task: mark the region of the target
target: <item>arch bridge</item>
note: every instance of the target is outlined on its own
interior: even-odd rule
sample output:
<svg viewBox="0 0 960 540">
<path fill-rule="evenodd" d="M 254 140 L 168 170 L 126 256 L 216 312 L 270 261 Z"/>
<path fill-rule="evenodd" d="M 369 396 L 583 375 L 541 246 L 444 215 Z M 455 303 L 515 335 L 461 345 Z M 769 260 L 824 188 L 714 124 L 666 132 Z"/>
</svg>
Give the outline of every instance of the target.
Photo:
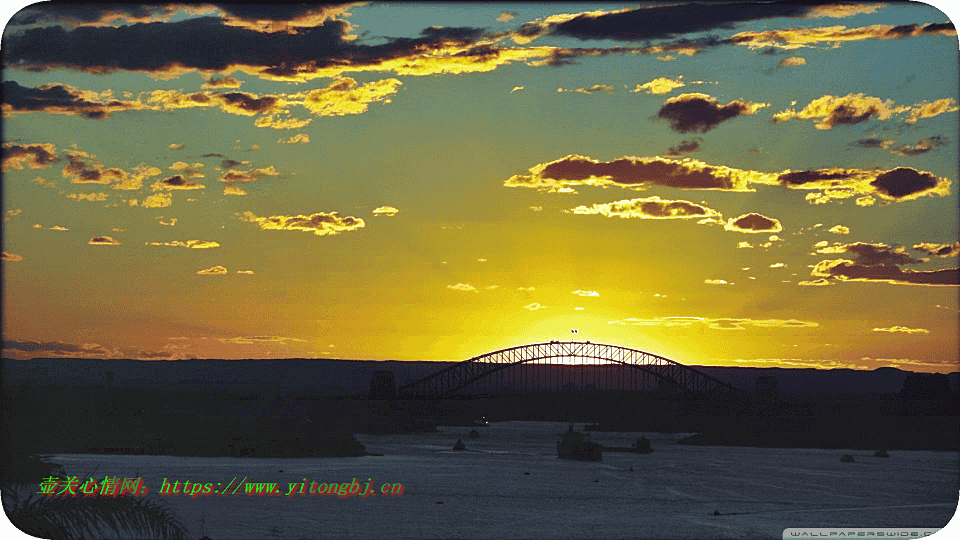
<svg viewBox="0 0 960 540">
<path fill-rule="evenodd" d="M 621 391 L 662 391 L 714 396 L 718 395 L 743 396 L 746 392 L 695 369 L 658 355 L 643 351 L 615 345 L 572 341 L 553 341 L 512 347 L 483 354 L 455 364 L 414 382 L 401 386 L 397 391 L 401 398 L 443 398 L 469 394 L 491 395 L 510 393 Z"/>
</svg>

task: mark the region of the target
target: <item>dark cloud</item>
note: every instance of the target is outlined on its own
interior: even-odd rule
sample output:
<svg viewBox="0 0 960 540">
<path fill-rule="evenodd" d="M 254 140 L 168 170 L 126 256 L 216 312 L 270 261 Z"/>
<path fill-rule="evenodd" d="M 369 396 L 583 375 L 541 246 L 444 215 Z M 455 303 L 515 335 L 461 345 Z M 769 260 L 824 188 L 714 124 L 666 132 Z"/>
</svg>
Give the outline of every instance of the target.
<svg viewBox="0 0 960 540">
<path fill-rule="evenodd" d="M 229 106 L 235 107 L 247 113 L 251 114 L 262 113 L 271 110 L 278 103 L 279 99 L 275 96 L 269 95 L 257 98 L 250 94 L 242 92 L 219 93 L 219 97 Z"/>
<path fill-rule="evenodd" d="M 771 218 L 755 213 L 749 213 L 738 217 L 729 219 L 723 228 L 729 231 L 749 233 L 772 233 L 782 231 L 782 225 L 777 219 Z"/>
<path fill-rule="evenodd" d="M 885 244 L 872 244 L 859 242 L 820 248 L 817 252 L 830 254 L 853 253 L 854 261 L 844 259 L 824 260 L 815 265 L 811 275 L 835 280 L 873 281 L 903 284 L 932 285 L 960 285 L 960 274 L 956 268 L 927 271 L 904 270 L 901 266 L 925 263 L 928 259 L 917 259 L 908 254 L 903 247 L 894 248 Z M 949 245 L 919 244 L 913 249 L 935 248 L 937 252 L 943 247 L 953 247 Z"/>
<path fill-rule="evenodd" d="M 56 154 L 56 149 L 55 145 L 48 143 L 22 145 L 14 143 L 4 143 L 2 147 L 2 159 L 0 159 L 0 169 L 5 171 L 11 169 L 23 169 L 23 161 L 32 169 L 43 169 L 48 168 L 51 164 L 61 160 Z"/>
<path fill-rule="evenodd" d="M 947 144 L 948 139 L 942 136 L 938 135 L 926 139 L 922 139 L 913 145 L 905 145 L 897 149 L 891 150 L 891 153 L 906 157 L 911 156 L 924 154 L 931 151 L 935 148 Z"/>
<path fill-rule="evenodd" d="M 648 7 L 599 15 L 582 14 L 572 19 L 551 25 L 546 29 L 550 34 L 576 38 L 582 40 L 609 39 L 631 41 L 644 41 L 658 39 L 670 39 L 682 34 L 734 28 L 736 23 L 779 17 L 795 17 L 807 15 L 813 6 L 799 4 L 727 3 L 695 3 Z M 534 28 L 527 28 L 527 34 L 533 33 Z"/>
<path fill-rule="evenodd" d="M 56 355 L 66 355 L 74 353 L 91 354 L 107 354 L 109 351 L 105 348 L 96 344 L 91 344 L 77 345 L 58 342 L 41 342 L 29 341 L 3 340 L 3 350 L 15 350 L 34 353 L 40 353 Z"/>
<path fill-rule="evenodd" d="M 200 157 L 206 158 L 210 158 L 215 157 L 225 159 L 227 159 L 227 156 L 217 153 L 207 153 L 209 154 L 204 154 Z"/>
<path fill-rule="evenodd" d="M 669 148 L 667 155 L 670 156 L 677 156 L 686 153 L 695 152 L 700 150 L 703 139 L 699 137 L 693 137 L 695 138 L 683 140 L 677 145 Z"/>
<path fill-rule="evenodd" d="M 874 244 L 859 242 L 855 243 L 833 246 L 818 250 L 819 253 L 850 253 L 854 255 L 854 263 L 865 266 L 888 265 L 919 264 L 925 262 L 923 259 L 916 259 L 911 256 L 902 248 L 894 248 L 885 244 Z"/>
<path fill-rule="evenodd" d="M 929 254 L 943 258 L 956 257 L 960 254 L 960 242 L 955 242 L 951 244 L 922 243 L 913 245 L 911 249 L 923 251 Z"/>
<path fill-rule="evenodd" d="M 789 185 L 798 186 L 811 183 L 819 183 L 825 181 L 847 180 L 851 178 L 855 175 L 855 171 L 851 171 L 840 169 L 818 169 L 820 170 L 792 171 L 782 173 L 778 176 L 778 180 L 785 185 Z"/>
<path fill-rule="evenodd" d="M 111 237 L 107 236 L 99 236 L 91 239 L 88 243 L 90 245 L 108 245 L 113 246 L 120 245 L 120 243 Z"/>
<path fill-rule="evenodd" d="M 178 174 L 168 178 L 157 182 L 155 187 L 158 189 L 171 190 L 186 190 L 201 189 L 205 187 L 204 185 L 185 178 L 182 175 Z"/>
<path fill-rule="evenodd" d="M 82 151 L 66 151 L 68 158 L 68 163 L 61 172 L 63 177 L 71 179 L 71 183 L 84 183 L 107 184 L 114 182 L 121 182 L 127 178 L 127 173 L 121 169 L 115 168 L 106 168 L 101 164 L 94 161 L 92 156 Z"/>
<path fill-rule="evenodd" d="M 861 265 L 844 260 L 822 261 L 816 265 L 812 275 L 833 278 L 843 281 L 851 280 L 858 281 L 874 281 L 901 284 L 930 285 L 960 285 L 960 269 L 956 268 L 928 271 L 916 271 L 904 270 L 895 265 L 883 265 L 869 266 Z"/>
<path fill-rule="evenodd" d="M 93 99 L 95 94 L 88 92 L 82 92 L 70 86 L 59 84 L 48 84 L 36 88 L 24 87 L 13 81 L 4 81 L 3 86 L 3 111 L 5 115 L 14 112 L 43 112 L 65 114 L 73 114 L 90 119 L 102 119 L 110 117 L 113 112 L 137 108 L 141 106 L 134 102 L 125 102 L 113 99 L 102 101 Z"/>
<path fill-rule="evenodd" d="M 687 189 L 714 189 L 731 190 L 744 189 L 739 179 L 735 178 L 731 171 L 694 162 L 689 163 L 661 158 L 632 158 L 626 157 L 608 162 L 598 162 L 582 156 L 571 155 L 532 169 L 533 174 L 516 176 L 507 181 L 507 185 L 519 186 L 525 184 L 549 187 L 567 185 L 617 185 L 623 187 L 642 187 L 648 185 L 659 185 Z"/>
<path fill-rule="evenodd" d="M 894 199 L 903 199 L 919 193 L 935 189 L 939 183 L 939 179 L 930 173 L 920 172 L 914 169 L 900 167 L 881 174 L 871 183 L 879 193 Z"/>
<path fill-rule="evenodd" d="M 743 115 L 750 115 L 768 104 L 746 102 L 739 100 L 734 100 L 725 105 L 719 105 L 714 97 L 703 94 L 682 94 L 676 97 L 668 99 L 658 112 L 658 117 L 669 120 L 674 131 L 681 133 L 695 132 L 704 133 L 717 127 L 721 122 Z"/>
<path fill-rule="evenodd" d="M 16 14 L 9 22 L 13 25 L 29 25 L 41 23 L 56 23 L 76 25 L 96 23 L 102 24 L 119 19 L 126 21 L 141 21 L 166 18 L 170 17 L 176 10 L 176 4 L 157 5 L 131 4 L 60 3 L 46 2 L 29 6 Z"/>
<path fill-rule="evenodd" d="M 851 143 L 850 146 L 854 146 L 862 148 L 877 148 L 886 149 L 895 141 L 891 140 L 884 140 L 877 137 L 867 137 L 869 138 L 860 139 Z"/>
</svg>

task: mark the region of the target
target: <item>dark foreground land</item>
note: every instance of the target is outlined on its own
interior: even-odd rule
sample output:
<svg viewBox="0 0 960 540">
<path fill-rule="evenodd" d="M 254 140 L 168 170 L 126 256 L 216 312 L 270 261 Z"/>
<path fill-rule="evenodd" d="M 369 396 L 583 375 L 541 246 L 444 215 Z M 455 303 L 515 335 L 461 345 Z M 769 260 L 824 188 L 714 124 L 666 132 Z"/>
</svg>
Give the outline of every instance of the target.
<svg viewBox="0 0 960 540">
<path fill-rule="evenodd" d="M 960 402 L 956 388 L 945 376 L 885 370 L 862 373 L 842 370 L 833 377 L 852 389 L 858 379 L 875 381 L 873 390 L 846 393 L 817 391 L 831 381 L 831 372 L 813 373 L 821 381 L 807 393 L 778 393 L 774 377 L 740 369 L 732 374 L 758 380 L 756 390 L 732 396 L 694 396 L 666 386 L 655 391 L 619 393 L 586 389 L 549 393 L 522 393 L 443 400 L 386 399 L 383 387 L 375 395 L 356 392 L 350 395 L 323 390 L 274 384 L 256 388 L 187 379 L 151 386 L 132 381 L 135 374 L 71 383 L 69 373 L 61 378 L 4 378 L 2 388 L 2 421 L 3 449 L 20 455 L 66 453 L 128 453 L 182 456 L 319 457 L 363 456 L 366 450 L 353 433 L 404 433 L 435 430 L 438 425 L 470 426 L 482 416 L 491 421 L 546 420 L 594 424 L 593 430 L 692 433 L 682 444 L 795 448 L 834 448 L 888 450 L 960 450 Z M 318 380 L 350 381 L 325 364 L 329 376 Z M 788 382 L 798 374 L 778 372 L 778 378 Z M 351 370 L 363 367 L 356 362 L 347 364 Z M 372 394 L 374 387 L 367 372 L 366 380 Z"/>
</svg>

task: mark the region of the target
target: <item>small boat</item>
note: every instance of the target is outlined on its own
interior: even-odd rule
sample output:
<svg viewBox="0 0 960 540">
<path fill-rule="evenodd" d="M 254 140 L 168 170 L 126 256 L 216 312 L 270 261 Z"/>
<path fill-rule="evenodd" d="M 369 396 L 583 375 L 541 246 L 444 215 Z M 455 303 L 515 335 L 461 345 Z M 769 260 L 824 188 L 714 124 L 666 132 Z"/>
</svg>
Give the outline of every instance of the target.
<svg viewBox="0 0 960 540">
<path fill-rule="evenodd" d="M 600 461 L 602 458 L 602 446 L 598 443 L 591 442 L 586 435 L 574 430 L 572 423 L 567 432 L 561 434 L 557 444 L 558 457 L 562 459 L 568 459 L 584 461 Z"/>
<path fill-rule="evenodd" d="M 477 427 L 485 427 L 489 426 L 489 423 L 485 417 L 481 417 L 480 419 L 474 420 L 474 425 Z"/>
<path fill-rule="evenodd" d="M 652 451 L 649 440 L 642 436 L 634 444 L 629 447 L 603 447 L 603 451 L 633 453 L 644 454 L 651 453 Z"/>
<path fill-rule="evenodd" d="M 474 439 L 480 437 L 480 435 L 479 431 L 475 428 L 474 428 L 469 432 L 469 437 Z"/>
<path fill-rule="evenodd" d="M 462 441 L 458 435 L 458 440 L 453 447 L 454 450 L 463 450 L 466 448 L 464 443 Z"/>
</svg>

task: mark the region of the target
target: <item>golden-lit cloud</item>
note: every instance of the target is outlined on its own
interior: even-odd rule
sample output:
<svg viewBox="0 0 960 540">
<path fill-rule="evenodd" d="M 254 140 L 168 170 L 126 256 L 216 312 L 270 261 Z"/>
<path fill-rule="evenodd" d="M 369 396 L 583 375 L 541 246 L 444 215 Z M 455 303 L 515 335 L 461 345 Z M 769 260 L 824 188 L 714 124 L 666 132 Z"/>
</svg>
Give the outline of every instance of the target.
<svg viewBox="0 0 960 540">
<path fill-rule="evenodd" d="M 248 270 L 237 270 L 236 274 L 247 275 L 254 275 L 254 271 Z"/>
<path fill-rule="evenodd" d="M 276 336 L 241 336 L 243 337 L 225 338 L 217 338 L 221 343 L 232 344 L 257 344 L 274 343 L 284 345 L 291 341 L 302 342 L 305 340 L 295 338 Z"/>
<path fill-rule="evenodd" d="M 657 318 L 630 318 L 612 321 L 608 324 L 636 326 L 644 326 L 689 327 L 694 324 L 702 324 L 711 329 L 730 330 L 742 330 L 748 327 L 773 328 L 806 328 L 819 326 L 817 322 L 795 320 L 771 319 L 725 318 L 685 317 L 659 317 Z"/>
<path fill-rule="evenodd" d="M 17 254 L 11 253 L 2 250 L 2 255 L 0 258 L 2 261 L 9 262 L 19 262 L 23 260 L 23 257 Z"/>
<path fill-rule="evenodd" d="M 93 156 L 85 152 L 77 150 L 68 150 L 64 152 L 68 157 L 68 163 L 61 172 L 63 177 L 70 179 L 71 183 L 79 184 L 83 183 L 104 184 L 109 184 L 113 182 L 122 182 L 126 180 L 128 175 L 124 170 L 117 168 L 104 168 L 103 164 L 96 162 Z"/>
<path fill-rule="evenodd" d="M 706 284 L 717 285 L 724 285 L 731 284 L 726 281 L 721 279 L 707 279 L 703 282 Z"/>
<path fill-rule="evenodd" d="M 155 246 L 178 247 L 183 247 L 191 249 L 207 249 L 220 247 L 219 243 L 211 241 L 191 240 L 184 242 L 180 241 L 164 242 L 146 242 L 147 245 Z"/>
<path fill-rule="evenodd" d="M 516 17 L 517 13 L 507 12 L 502 12 L 497 18 L 496 20 L 500 22 L 506 22 Z"/>
<path fill-rule="evenodd" d="M 748 242 L 744 241 L 739 241 L 737 247 L 740 248 L 753 248 L 754 246 Z"/>
<path fill-rule="evenodd" d="M 872 331 L 877 332 L 899 333 L 918 334 L 926 334 L 930 331 L 925 329 L 919 328 L 910 328 L 902 326 L 894 326 L 889 328 L 873 328 Z"/>
<path fill-rule="evenodd" d="M 389 96 L 396 93 L 402 83 L 397 79 L 386 79 L 358 85 L 356 81 L 349 77 L 343 77 L 335 81 L 325 88 L 294 95 L 294 99 L 302 99 L 302 105 L 313 114 L 320 116 L 336 116 L 360 114 L 366 111 L 371 103 L 383 101 Z"/>
<path fill-rule="evenodd" d="M 830 281 L 824 278 L 818 278 L 820 279 L 809 281 L 802 281 L 798 282 L 798 285 L 803 286 L 824 286 L 831 285 Z"/>
<path fill-rule="evenodd" d="M 23 144 L 5 143 L 2 146 L 2 159 L 0 159 L 0 170 L 7 171 L 12 169 L 23 170 L 25 164 L 32 169 L 45 169 L 61 159 L 57 156 L 56 145 L 49 143 Z"/>
<path fill-rule="evenodd" d="M 247 195 L 246 191 L 231 184 L 227 184 L 224 188 L 223 195 L 243 196 Z"/>
<path fill-rule="evenodd" d="M 778 63 L 778 67 L 801 66 L 806 64 L 806 59 L 802 57 L 789 57 L 783 59 Z"/>
<path fill-rule="evenodd" d="M 850 229 L 848 227 L 838 224 L 828 229 L 828 232 L 839 234 L 843 234 L 845 235 L 850 233 Z"/>
<path fill-rule="evenodd" d="M 582 215 L 596 214 L 608 217 L 654 219 L 685 219 L 694 218 L 719 217 L 720 215 L 717 211 L 692 202 L 681 200 L 663 200 L 656 196 L 624 200 L 607 203 L 596 203 L 588 207 L 582 205 L 564 212 Z"/>
<path fill-rule="evenodd" d="M 222 20 L 224 26 L 241 28 L 267 34 L 274 33 L 280 33 L 297 35 L 305 30 L 323 26 L 325 22 L 335 20 L 345 15 L 349 15 L 348 10 L 353 7 L 363 5 L 364 1 L 349 3 L 322 5 L 299 4 L 277 5 L 272 9 L 265 9 L 261 6 L 238 4 L 218 4 L 219 16 Z"/>
<path fill-rule="evenodd" d="M 911 124 L 922 118 L 929 118 L 945 113 L 959 110 L 952 98 L 946 98 L 930 103 L 924 102 L 913 106 L 897 105 L 892 101 L 857 93 L 841 97 L 829 95 L 825 95 L 812 101 L 801 110 L 789 109 L 773 114 L 774 121 L 779 122 L 795 119 L 808 119 L 819 120 L 814 126 L 820 130 L 828 130 L 837 125 L 848 125 L 857 124 L 871 119 L 886 120 L 895 114 L 910 113 L 905 122 Z"/>
<path fill-rule="evenodd" d="M 522 86 L 516 86 L 512 88 L 510 92 L 511 94 L 524 89 L 524 87 Z"/>
<path fill-rule="evenodd" d="M 960 269 L 943 269 L 926 271 L 912 270 L 904 270 L 900 266 L 922 264 L 928 259 L 917 259 L 908 254 L 903 247 L 894 248 L 890 245 L 879 243 L 874 244 L 858 242 L 850 244 L 839 244 L 818 249 L 817 253 L 828 254 L 852 253 L 855 260 L 842 259 L 824 260 L 817 263 L 811 272 L 812 276 L 842 281 L 881 282 L 893 284 L 904 284 L 938 286 L 960 286 Z"/>
<path fill-rule="evenodd" d="M 164 208 L 172 205 L 172 196 L 168 193 L 158 192 L 146 197 L 143 201 L 141 206 L 145 208 Z"/>
<path fill-rule="evenodd" d="M 308 134 L 300 133 L 287 139 L 278 139 L 277 144 L 287 144 L 306 143 L 310 143 L 310 138 Z"/>
<path fill-rule="evenodd" d="M 195 182 L 184 177 L 183 175 L 178 174 L 171 177 L 159 181 L 153 184 L 152 189 L 155 191 L 165 190 L 163 191 L 180 190 L 190 190 L 203 189 L 207 186 Z"/>
<path fill-rule="evenodd" d="M 96 120 L 109 118 L 114 112 L 150 108 L 139 101 L 126 101 L 115 99 L 110 90 L 100 93 L 82 90 L 60 83 L 47 84 L 36 88 L 25 87 L 12 80 L 3 81 L 3 101 L 0 107 L 3 116 L 11 116 L 23 113 L 41 112 L 51 114 L 73 115 Z"/>
<path fill-rule="evenodd" d="M 948 141 L 945 137 L 937 135 L 919 141 L 913 145 L 905 145 L 890 151 L 891 153 L 906 157 L 925 154 L 933 150 L 934 148 L 946 145 Z"/>
<path fill-rule="evenodd" d="M 247 211 L 236 215 L 243 221 L 257 223 L 262 230 L 290 230 L 312 232 L 316 235 L 321 236 L 335 235 L 347 231 L 363 228 L 365 224 L 362 219 L 349 216 L 340 216 L 338 212 L 326 213 L 321 212 L 308 215 L 257 217 L 251 212 Z"/>
<path fill-rule="evenodd" d="M 659 77 L 641 85 L 637 85 L 632 92 L 639 92 L 644 91 L 649 94 L 665 94 L 670 92 L 677 88 L 685 86 L 685 83 L 680 80 L 674 80 L 664 77 Z"/>
<path fill-rule="evenodd" d="M 617 186 L 629 189 L 641 190 L 653 185 L 685 189 L 712 189 L 738 191 L 753 191 L 747 186 L 752 183 L 776 184 L 778 175 L 774 173 L 764 173 L 721 166 L 713 166 L 691 158 L 676 160 L 659 157 L 644 157 L 626 156 L 610 162 L 603 162 L 579 155 L 569 155 L 554 161 L 540 164 L 529 169 L 528 174 L 516 175 L 503 182 L 505 187 L 523 187 L 552 192 L 573 192 L 571 186 Z"/>
<path fill-rule="evenodd" d="M 79 201 L 102 202 L 107 200 L 108 196 L 107 193 L 70 193 L 65 196 L 68 198 L 73 199 Z"/>
<path fill-rule="evenodd" d="M 945 196 L 950 194 L 950 180 L 908 167 L 899 167 L 891 170 L 825 169 L 798 171 L 787 170 L 779 174 L 777 182 L 790 189 L 817 190 L 821 192 L 808 194 L 806 198 L 813 204 L 822 204 L 834 199 L 848 198 L 858 195 L 875 195 L 887 200 L 900 201 L 914 200 L 923 196 Z M 856 203 L 860 206 L 868 206 L 874 204 L 866 199 Z"/>
<path fill-rule="evenodd" d="M 534 302 L 524 306 L 524 310 L 525 309 L 532 311 L 535 311 L 548 308 L 547 307 L 547 306 Z"/>
<path fill-rule="evenodd" d="M 189 178 L 203 178 L 205 175 L 199 170 L 206 167 L 204 164 L 199 162 L 191 164 L 182 161 L 178 161 L 169 166 L 169 169 L 178 171 L 182 176 Z"/>
<path fill-rule="evenodd" d="M 207 89 L 220 88 L 239 88 L 244 82 L 233 77 L 229 77 L 210 78 L 201 84 L 201 88 Z"/>
<path fill-rule="evenodd" d="M 912 245 L 912 249 L 919 250 L 938 257 L 943 258 L 957 257 L 960 252 L 960 242 L 939 244 L 935 243 L 920 243 Z"/>
<path fill-rule="evenodd" d="M 267 176 L 277 176 L 279 173 L 273 164 L 267 167 L 248 170 L 237 170 L 231 169 L 224 172 L 221 176 L 220 181 L 228 184 L 253 182 Z"/>
<path fill-rule="evenodd" d="M 782 231 L 782 226 L 778 219 L 768 217 L 755 213 L 750 213 L 733 218 L 729 218 L 724 225 L 724 229 L 731 232 L 752 233 L 766 233 Z"/>
<path fill-rule="evenodd" d="M 951 23 L 930 23 L 923 26 L 911 24 L 897 26 L 887 25 L 874 25 L 848 29 L 844 26 L 792 29 L 783 29 L 760 31 L 744 31 L 734 35 L 726 41 L 733 44 L 748 46 L 751 50 L 772 47 L 790 50 L 815 46 L 822 43 L 828 43 L 836 47 L 842 42 L 849 42 L 873 39 L 898 39 L 928 35 L 957 36 L 956 30 Z"/>
<path fill-rule="evenodd" d="M 228 271 L 225 267 L 218 265 L 212 267 L 200 270 L 196 272 L 199 275 L 224 275 L 228 273 Z"/>
<path fill-rule="evenodd" d="M 477 288 L 469 284 L 462 283 L 458 283 L 454 285 L 448 285 L 447 288 L 453 290 L 465 292 L 477 292 Z"/>
<path fill-rule="evenodd" d="M 371 212 L 376 216 L 381 216 L 379 215 L 388 216 L 392 216 L 396 215 L 399 211 L 397 208 L 390 206 L 379 206 Z"/>
<path fill-rule="evenodd" d="M 88 242 L 89 245 L 104 246 L 116 246 L 121 244 L 117 241 L 109 236 L 100 236 L 90 239 Z"/>
<path fill-rule="evenodd" d="M 673 130 L 679 133 L 685 133 L 692 132 L 705 133 L 715 128 L 722 122 L 744 115 L 752 115 L 762 108 L 769 107 L 770 103 L 756 103 L 735 99 L 724 105 L 719 105 L 716 98 L 703 93 L 688 93 L 667 99 L 664 104 L 658 112 L 658 117 L 669 121 Z"/>
<path fill-rule="evenodd" d="M 574 291 L 571 293 L 582 297 L 598 297 L 599 293 L 595 291 L 577 290 L 578 291 Z"/>
</svg>

